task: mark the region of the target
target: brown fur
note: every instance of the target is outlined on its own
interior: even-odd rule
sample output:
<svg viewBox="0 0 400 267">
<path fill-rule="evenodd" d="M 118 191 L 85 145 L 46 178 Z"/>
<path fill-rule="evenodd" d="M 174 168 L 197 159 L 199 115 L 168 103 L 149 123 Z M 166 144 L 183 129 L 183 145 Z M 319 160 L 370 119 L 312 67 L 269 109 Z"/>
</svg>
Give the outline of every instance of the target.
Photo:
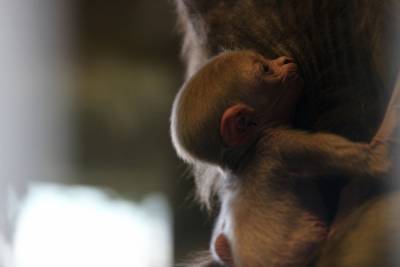
<svg viewBox="0 0 400 267">
<path fill-rule="evenodd" d="M 210 58 L 227 50 L 250 49 L 268 57 L 283 55 L 294 57 L 299 64 L 301 73 L 305 83 L 305 89 L 296 112 L 295 126 L 306 130 L 335 132 L 357 141 L 370 141 L 380 122 L 398 71 L 400 54 L 400 0 L 347 0 L 331 1 L 327 0 L 285 1 L 263 0 L 204 0 L 176 0 L 180 28 L 184 39 L 182 52 L 187 64 L 187 77 L 190 78 Z M 329 177 L 318 182 L 329 216 L 336 226 L 344 231 L 352 231 L 346 218 L 353 213 L 358 214 L 364 202 L 375 201 L 375 197 L 387 191 L 382 181 L 376 183 L 369 181 L 360 183 L 352 178 L 347 190 L 342 192 L 342 184 L 337 177 Z M 209 196 L 221 186 L 217 167 L 207 164 L 195 165 L 197 187 L 200 199 L 208 204 Z M 345 266 L 343 265 L 327 265 L 328 261 L 337 262 L 350 259 L 348 255 L 338 260 L 333 249 L 333 253 L 323 253 L 324 266 Z M 373 249 L 368 250 L 369 245 L 364 242 L 356 242 L 356 246 L 362 246 L 369 255 L 379 260 L 386 256 Z M 382 262 L 370 261 L 373 266 L 389 266 Z M 339 250 L 345 243 L 336 242 L 334 247 Z M 335 214 L 339 202 L 339 215 Z M 374 227 L 368 230 L 377 232 Z"/>
<path fill-rule="evenodd" d="M 319 175 L 342 175 L 375 178 L 387 173 L 389 165 L 382 144 L 374 145 L 355 143 L 336 135 L 324 133 L 308 133 L 283 127 L 288 121 L 283 120 L 257 124 L 259 135 L 243 146 L 227 147 L 223 143 L 218 131 L 222 114 L 229 106 L 237 102 L 246 103 L 256 110 L 264 110 L 267 102 L 259 100 L 264 95 L 269 97 L 274 96 L 270 91 L 286 93 L 276 113 L 270 114 L 271 110 L 262 111 L 260 116 L 270 118 L 291 118 L 280 113 L 292 111 L 297 98 L 292 98 L 284 90 L 294 90 L 263 83 L 262 94 L 256 94 L 258 76 L 253 74 L 253 65 L 248 63 L 259 56 L 248 51 L 223 54 L 211 60 L 183 86 L 175 101 L 171 119 L 171 131 L 175 147 L 182 158 L 195 166 L 199 163 L 204 169 L 208 166 L 220 174 L 214 178 L 212 190 L 218 194 L 221 204 L 220 214 L 214 232 L 214 239 L 211 246 L 217 256 L 216 262 L 229 258 L 221 247 L 231 245 L 233 263 L 238 266 L 260 267 L 265 266 L 304 266 L 308 264 L 327 236 L 328 228 L 325 208 L 316 181 L 309 178 Z M 227 237 L 227 244 L 218 241 L 221 234 Z M 210 113 L 208 102 L 213 103 Z M 268 99 L 271 103 L 275 103 L 275 99 Z M 284 82 L 278 86 L 285 86 Z"/>
</svg>

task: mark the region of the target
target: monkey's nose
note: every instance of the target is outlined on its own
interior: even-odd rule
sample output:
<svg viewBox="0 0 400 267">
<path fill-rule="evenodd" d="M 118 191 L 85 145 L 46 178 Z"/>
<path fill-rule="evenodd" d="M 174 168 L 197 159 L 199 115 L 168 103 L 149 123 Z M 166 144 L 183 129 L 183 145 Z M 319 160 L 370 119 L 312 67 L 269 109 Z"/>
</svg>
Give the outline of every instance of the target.
<svg viewBox="0 0 400 267">
<path fill-rule="evenodd" d="M 279 73 L 282 77 L 288 78 L 295 77 L 297 72 L 297 64 L 295 63 L 293 58 L 285 56 L 282 56 L 277 58 L 272 61 L 272 65 L 275 73 Z"/>
<path fill-rule="evenodd" d="M 283 56 L 280 57 L 276 59 L 277 64 L 281 66 L 286 64 L 293 63 L 294 63 L 294 59 L 289 57 Z"/>
</svg>

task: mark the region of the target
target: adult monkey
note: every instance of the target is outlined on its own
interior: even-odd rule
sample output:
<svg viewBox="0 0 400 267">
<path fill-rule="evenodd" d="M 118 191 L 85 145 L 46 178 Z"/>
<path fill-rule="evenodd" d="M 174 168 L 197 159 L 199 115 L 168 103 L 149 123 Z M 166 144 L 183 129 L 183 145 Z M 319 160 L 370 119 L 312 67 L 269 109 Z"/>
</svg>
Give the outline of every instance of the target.
<svg viewBox="0 0 400 267">
<path fill-rule="evenodd" d="M 300 102 L 295 121 L 298 128 L 314 131 L 328 131 L 342 135 L 354 141 L 369 141 L 378 127 L 390 92 L 394 86 L 399 60 L 396 50 L 399 46 L 400 28 L 400 2 L 395 0 L 374 1 L 348 0 L 331 1 L 325 0 L 286 1 L 258 0 L 237 1 L 233 0 L 177 0 L 179 20 L 184 32 L 183 52 L 187 61 L 187 75 L 191 76 L 207 59 L 227 49 L 251 49 L 269 58 L 275 58 L 282 55 L 293 57 L 299 64 L 299 70 L 305 82 L 304 98 Z M 330 208 L 336 230 L 330 241 L 322 248 L 321 257 L 315 262 L 316 266 L 389 266 L 391 262 L 383 262 L 385 249 L 376 252 L 370 240 L 351 237 L 350 232 L 359 233 L 361 237 L 367 230 L 376 234 L 382 229 L 382 225 L 372 220 L 371 215 L 396 200 L 386 190 L 369 183 L 358 184 L 353 179 L 344 192 L 341 185 L 335 177 L 330 184 L 326 179 L 322 179 L 321 190 Z M 357 257 L 349 259 L 346 253 L 352 254 L 353 251 L 363 251 Z M 343 203 L 336 214 L 336 208 L 339 196 Z M 353 196 L 354 191 L 359 189 L 359 195 Z M 334 185 L 338 190 L 331 190 Z M 353 199 L 350 203 L 348 194 Z"/>
</svg>

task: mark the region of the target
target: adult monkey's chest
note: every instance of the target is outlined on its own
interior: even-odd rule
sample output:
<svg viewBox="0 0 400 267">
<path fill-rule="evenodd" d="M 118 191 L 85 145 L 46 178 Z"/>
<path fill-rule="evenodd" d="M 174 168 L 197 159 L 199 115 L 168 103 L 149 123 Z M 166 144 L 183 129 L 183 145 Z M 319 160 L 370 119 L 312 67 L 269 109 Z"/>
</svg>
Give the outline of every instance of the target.
<svg viewBox="0 0 400 267">
<path fill-rule="evenodd" d="M 305 83 L 304 95 L 300 103 L 296 121 L 298 127 L 310 130 L 335 132 L 355 140 L 366 141 L 373 135 L 383 114 L 385 101 L 388 94 L 384 88 L 380 67 L 372 50 L 380 45 L 377 35 L 381 33 L 386 1 L 359 1 L 355 0 L 329 1 L 315 1 L 311 0 L 297 1 L 248 0 L 244 1 L 225 0 L 211 1 L 183 0 L 189 26 L 190 34 L 186 31 L 185 48 L 188 61 L 201 61 L 228 49 L 249 49 L 254 50 L 271 59 L 285 54 L 294 57 L 299 64 Z"/>
</svg>

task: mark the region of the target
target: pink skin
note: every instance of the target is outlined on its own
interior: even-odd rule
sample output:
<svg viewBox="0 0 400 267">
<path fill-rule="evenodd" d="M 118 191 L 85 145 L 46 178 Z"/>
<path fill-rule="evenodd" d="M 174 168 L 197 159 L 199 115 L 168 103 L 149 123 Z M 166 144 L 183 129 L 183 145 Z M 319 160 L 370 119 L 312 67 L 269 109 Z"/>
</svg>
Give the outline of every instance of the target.
<svg viewBox="0 0 400 267">
<path fill-rule="evenodd" d="M 254 133 L 254 127 L 251 126 L 252 121 L 254 121 L 255 111 L 251 108 L 246 105 L 242 104 L 236 104 L 236 105 L 229 107 L 224 113 L 221 120 L 220 131 L 221 136 L 223 137 L 224 143 L 230 146 L 236 146 L 245 144 L 249 141 L 249 137 Z"/>
<path fill-rule="evenodd" d="M 225 234 L 221 233 L 217 237 L 214 242 L 214 249 L 219 259 L 225 266 L 229 267 L 233 267 L 233 262 L 230 244 Z"/>
</svg>

